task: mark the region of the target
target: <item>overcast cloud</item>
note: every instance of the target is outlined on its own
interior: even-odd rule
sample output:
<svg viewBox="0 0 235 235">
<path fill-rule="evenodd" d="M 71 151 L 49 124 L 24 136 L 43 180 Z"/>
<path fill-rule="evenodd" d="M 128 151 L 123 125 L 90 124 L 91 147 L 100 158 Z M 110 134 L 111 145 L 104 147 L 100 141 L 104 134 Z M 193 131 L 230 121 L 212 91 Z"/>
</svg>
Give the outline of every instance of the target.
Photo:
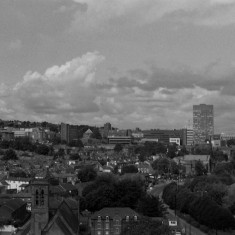
<svg viewBox="0 0 235 235">
<path fill-rule="evenodd" d="M 59 123 L 63 121 L 76 124 L 87 124 L 101 126 L 107 121 L 120 128 L 183 128 L 192 118 L 192 104 L 214 104 L 216 132 L 235 132 L 235 45 L 235 0 L 82 0 L 24 0 L 18 1 L 12 0 L 0 1 L 0 105 L 1 119 L 10 119 L 47 121 Z"/>
</svg>

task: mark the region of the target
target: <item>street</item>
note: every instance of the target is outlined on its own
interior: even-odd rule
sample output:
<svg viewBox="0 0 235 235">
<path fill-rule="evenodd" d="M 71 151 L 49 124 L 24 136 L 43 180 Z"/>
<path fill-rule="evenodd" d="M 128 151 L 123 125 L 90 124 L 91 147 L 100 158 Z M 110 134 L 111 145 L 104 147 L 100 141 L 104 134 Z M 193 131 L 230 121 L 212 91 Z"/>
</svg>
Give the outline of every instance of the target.
<svg viewBox="0 0 235 235">
<path fill-rule="evenodd" d="M 176 216 L 178 223 L 180 227 L 185 229 L 186 235 L 205 235 L 207 234 L 203 232 L 197 228 L 191 225 L 184 220 L 177 216 Z M 164 188 L 169 182 L 167 182 L 165 183 L 159 184 L 154 187 L 149 193 L 152 195 L 156 197 L 158 197 L 162 200 L 161 196 Z M 164 204 L 167 209 L 168 214 L 167 217 L 171 216 L 169 217 L 175 216 L 175 212 L 169 208 L 166 204 Z"/>
</svg>

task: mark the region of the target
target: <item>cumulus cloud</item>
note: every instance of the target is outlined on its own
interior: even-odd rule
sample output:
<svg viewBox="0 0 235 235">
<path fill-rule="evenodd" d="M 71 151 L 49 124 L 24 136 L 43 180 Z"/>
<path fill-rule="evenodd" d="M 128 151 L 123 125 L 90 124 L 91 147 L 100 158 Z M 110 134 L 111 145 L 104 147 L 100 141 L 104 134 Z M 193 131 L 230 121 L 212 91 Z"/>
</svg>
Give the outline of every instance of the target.
<svg viewBox="0 0 235 235">
<path fill-rule="evenodd" d="M 94 28 L 98 26 L 105 25 L 111 22 L 118 20 L 126 24 L 130 23 L 138 25 L 150 24 L 164 19 L 171 20 L 174 22 L 190 22 L 195 24 L 211 26 L 218 26 L 231 24 L 235 23 L 234 13 L 235 11 L 235 0 L 189 0 L 178 0 L 174 1 L 170 0 L 149 0 L 145 1 L 141 0 L 115 0 L 111 1 L 107 0 L 74 0 L 74 2 L 86 4 L 87 10 L 83 12 L 78 11 L 74 18 L 73 24 L 73 28 L 85 28 L 89 27 Z"/>
<path fill-rule="evenodd" d="M 43 73 L 28 71 L 19 83 L 16 84 L 11 88 L 3 84 L 0 85 L 0 98 L 1 96 L 0 108 L 3 118 L 40 121 L 45 120 L 53 122 L 59 122 L 63 121 L 71 123 L 98 125 L 102 125 L 106 122 L 110 122 L 114 125 L 126 128 L 133 128 L 137 126 L 144 128 L 178 128 L 183 127 L 192 116 L 192 105 L 200 103 L 214 104 L 217 118 L 216 123 L 222 127 L 225 117 L 225 111 L 234 110 L 235 97 L 233 93 L 226 93 L 226 88 L 231 90 L 235 88 L 232 82 L 235 74 L 233 69 L 229 72 L 224 74 L 223 79 L 227 81 L 227 87 L 220 76 L 220 80 L 214 75 L 215 67 L 219 67 L 219 62 L 212 66 L 208 65 L 203 71 L 180 70 L 171 70 L 154 67 L 144 70 L 139 69 L 126 72 L 126 75 L 121 77 L 101 77 L 98 72 L 100 67 L 105 59 L 99 52 L 91 52 L 79 57 L 75 58 L 59 66 L 58 65 L 52 66 L 47 69 Z M 227 120 L 232 123 L 232 119 Z"/>
<path fill-rule="evenodd" d="M 95 76 L 96 66 L 104 60 L 103 56 L 96 52 L 92 53 L 88 53 L 80 58 L 79 57 L 67 62 L 63 65 L 59 66 L 53 66 L 47 69 L 43 75 L 37 72 L 27 72 L 22 81 L 21 81 L 14 86 L 14 95 L 21 103 L 24 109 L 32 111 L 39 114 L 52 114 L 69 112 L 68 113 L 96 112 L 98 108 L 97 104 L 94 102 L 95 98 L 95 94 L 93 94 L 95 83 Z"/>
</svg>

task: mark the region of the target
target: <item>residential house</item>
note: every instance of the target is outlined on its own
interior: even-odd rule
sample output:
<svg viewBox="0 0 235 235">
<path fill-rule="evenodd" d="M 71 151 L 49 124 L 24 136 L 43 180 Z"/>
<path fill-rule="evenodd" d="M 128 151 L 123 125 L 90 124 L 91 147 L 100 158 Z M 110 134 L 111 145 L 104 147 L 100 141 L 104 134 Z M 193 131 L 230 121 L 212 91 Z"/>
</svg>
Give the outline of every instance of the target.
<svg viewBox="0 0 235 235">
<path fill-rule="evenodd" d="M 31 179 L 32 178 L 28 178 L 16 177 L 18 178 L 12 177 L 7 177 L 9 178 L 5 179 L 6 183 L 9 185 L 8 188 L 9 189 L 16 189 L 17 192 L 19 192 L 23 189 L 20 187 L 24 184 L 29 184 L 29 183 Z"/>
<path fill-rule="evenodd" d="M 185 156 L 174 158 L 175 161 L 179 164 L 185 166 L 186 170 L 186 175 L 193 174 L 195 174 L 195 165 L 197 161 L 200 161 L 209 172 L 210 170 L 210 155 L 185 155 Z"/>
<path fill-rule="evenodd" d="M 139 172 L 142 173 L 146 173 L 148 174 L 153 173 L 153 169 L 151 165 L 151 164 L 145 162 L 141 162 L 137 164 L 136 163 L 136 167 L 137 167 Z"/>
<path fill-rule="evenodd" d="M 3 223 L 9 224 L 22 223 L 29 215 L 26 209 L 27 203 L 23 201 L 20 199 L 12 199 L 7 201 L 6 202 L 6 203 L 0 207 L 0 221 Z"/>
<path fill-rule="evenodd" d="M 118 208 L 104 208 L 101 210 L 94 213 L 91 217 L 91 235 L 117 235 L 121 234 L 124 225 L 132 220 L 136 220 L 136 222 L 139 218 L 139 215 L 135 211 L 128 207 L 122 208 L 116 207 Z"/>
</svg>

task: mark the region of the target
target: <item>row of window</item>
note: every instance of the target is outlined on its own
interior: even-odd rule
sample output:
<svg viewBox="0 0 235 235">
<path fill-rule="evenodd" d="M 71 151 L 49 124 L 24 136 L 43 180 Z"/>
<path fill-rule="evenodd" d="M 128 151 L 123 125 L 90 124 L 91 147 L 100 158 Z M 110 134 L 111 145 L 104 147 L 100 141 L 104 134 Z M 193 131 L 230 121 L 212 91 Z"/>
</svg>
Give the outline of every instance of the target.
<svg viewBox="0 0 235 235">
<path fill-rule="evenodd" d="M 120 232 L 119 228 L 115 228 L 114 234 L 119 234 Z M 97 235 L 101 235 L 103 233 L 101 231 L 97 231 L 96 233 Z M 110 231 L 105 231 L 105 235 L 110 235 Z"/>
<path fill-rule="evenodd" d="M 130 216 L 126 216 L 125 218 L 127 222 L 128 221 L 130 220 Z M 106 216 L 105 218 L 105 222 L 106 220 L 108 223 L 109 219 L 109 216 Z M 101 216 L 98 216 L 98 222 L 101 222 Z M 135 214 L 134 219 L 136 221 L 137 221 L 137 217 Z M 119 220 L 115 220 L 116 223 L 119 223 Z"/>
</svg>

